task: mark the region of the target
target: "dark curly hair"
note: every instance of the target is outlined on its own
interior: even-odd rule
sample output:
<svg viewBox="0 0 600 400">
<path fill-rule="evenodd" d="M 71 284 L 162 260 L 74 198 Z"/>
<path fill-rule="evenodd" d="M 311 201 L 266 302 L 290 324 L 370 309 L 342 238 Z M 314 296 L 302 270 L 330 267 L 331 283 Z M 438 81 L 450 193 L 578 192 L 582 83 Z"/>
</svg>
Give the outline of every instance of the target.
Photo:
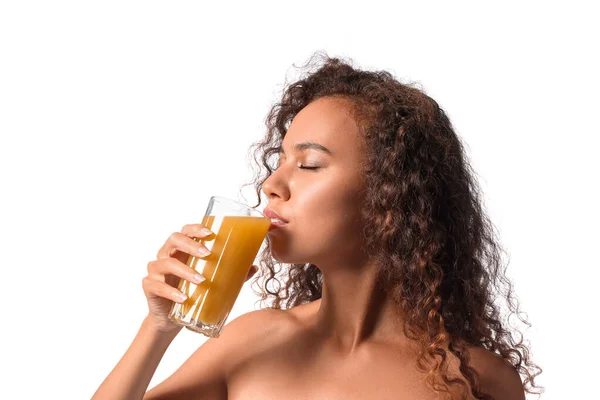
<svg viewBox="0 0 600 400">
<path fill-rule="evenodd" d="M 387 71 L 367 71 L 354 67 L 350 61 L 329 57 L 325 52 L 316 52 L 302 69 L 307 73 L 303 78 L 285 86 L 281 100 L 272 107 L 266 119 L 267 133 L 264 139 L 251 145 L 250 154 L 259 168 L 254 175 L 253 185 L 260 205 L 262 185 L 274 170 L 271 157 L 277 155 L 292 119 L 313 100 L 328 96 L 350 100 L 352 113 L 366 142 L 366 162 L 362 169 L 366 178 L 366 201 L 361 213 L 365 223 L 362 234 L 364 248 L 380 266 L 380 282 L 407 316 L 404 327 L 405 334 L 422 348 L 416 364 L 427 375 L 429 385 L 438 392 L 447 392 L 450 385 L 459 385 L 468 393 L 467 379 L 472 389 L 471 394 L 478 399 L 494 399 L 480 390 L 477 372 L 470 366 L 468 346 L 476 346 L 492 351 L 511 363 L 522 377 L 524 390 L 529 393 L 543 393 L 533 380 L 543 371 L 530 360 L 530 352 L 522 337 L 516 342 L 509 327 L 501 321 L 499 298 L 508 304 L 508 315 L 516 314 L 524 324 L 531 326 L 520 314 L 518 301 L 513 295 L 513 288 L 502 267 L 501 248 L 493 225 L 485 213 L 479 188 L 460 141 L 447 115 L 436 102 L 413 84 L 400 83 Z M 254 278 L 252 285 L 262 278 L 258 293 L 261 303 L 273 296 L 269 308 L 286 309 L 319 299 L 322 295 L 322 273 L 314 264 L 282 264 L 273 260 L 268 239 L 267 244 L 259 255 L 262 273 Z M 462 379 L 451 379 L 446 375 L 447 357 L 443 342 L 449 343 L 448 349 L 460 360 Z M 267 170 L 265 175 L 260 164 Z"/>
</svg>

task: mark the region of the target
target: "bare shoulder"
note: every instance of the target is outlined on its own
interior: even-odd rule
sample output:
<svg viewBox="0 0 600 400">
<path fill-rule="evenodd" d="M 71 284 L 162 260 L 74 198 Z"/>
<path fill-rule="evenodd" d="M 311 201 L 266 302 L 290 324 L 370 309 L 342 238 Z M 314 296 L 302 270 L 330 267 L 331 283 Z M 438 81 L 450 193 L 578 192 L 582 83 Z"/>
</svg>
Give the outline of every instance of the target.
<svg viewBox="0 0 600 400">
<path fill-rule="evenodd" d="M 278 343 L 288 337 L 293 330 L 296 324 L 294 315 L 288 310 L 266 308 L 246 313 L 236 318 L 224 327 L 221 336 L 213 340 L 217 341 L 221 340 L 229 357 L 225 373 L 226 376 L 241 363 L 257 354 L 267 351 Z"/>
<path fill-rule="evenodd" d="M 232 337 L 239 344 L 256 344 L 256 340 L 263 337 L 267 337 L 281 332 L 289 327 L 293 319 L 290 313 L 286 310 L 266 308 L 249 312 L 242 315 L 233 320 L 223 328 L 222 336 Z"/>
<path fill-rule="evenodd" d="M 214 340 L 222 340 L 229 348 L 229 352 L 238 356 L 243 356 L 245 353 L 254 351 L 263 346 L 268 345 L 269 339 L 276 338 L 289 329 L 292 322 L 291 315 L 284 310 L 266 308 L 249 312 L 238 317 L 233 320 L 224 327 L 220 337 Z"/>
<path fill-rule="evenodd" d="M 497 354 L 484 348 L 474 347 L 470 347 L 469 350 L 471 361 L 471 365 L 479 375 L 480 386 L 483 391 L 491 395 L 497 400 L 525 400 L 525 395 L 521 378 L 517 370 L 506 360 Z"/>
<path fill-rule="evenodd" d="M 195 399 L 201 392 L 206 398 L 217 399 L 227 399 L 227 383 L 229 371 L 254 352 L 268 345 L 268 338 L 278 337 L 280 331 L 285 331 L 289 318 L 285 312 L 273 309 L 263 309 L 243 314 L 225 325 L 218 338 L 210 338 L 205 342 L 170 376 L 164 381 L 145 394 L 144 399 L 152 400 L 183 399 Z"/>
</svg>

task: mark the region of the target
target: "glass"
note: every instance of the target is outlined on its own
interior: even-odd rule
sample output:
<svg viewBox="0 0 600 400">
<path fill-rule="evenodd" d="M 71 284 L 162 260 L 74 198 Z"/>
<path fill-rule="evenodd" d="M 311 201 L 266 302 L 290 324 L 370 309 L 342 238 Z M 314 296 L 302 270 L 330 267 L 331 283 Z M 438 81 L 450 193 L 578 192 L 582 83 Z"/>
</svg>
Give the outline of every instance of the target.
<svg viewBox="0 0 600 400">
<path fill-rule="evenodd" d="M 191 330 L 213 338 L 218 338 L 224 325 L 244 283 L 247 275 L 268 232 L 271 220 L 258 211 L 234 200 L 213 195 L 210 199 L 202 224 L 214 233 L 210 236 L 202 239 L 198 238 L 192 239 L 205 245 L 212 253 L 202 258 L 190 255 L 186 264 L 203 275 L 207 279 L 198 285 L 184 279 L 180 280 L 178 289 L 189 297 L 184 303 L 174 303 L 169 314 L 170 320 Z"/>
</svg>

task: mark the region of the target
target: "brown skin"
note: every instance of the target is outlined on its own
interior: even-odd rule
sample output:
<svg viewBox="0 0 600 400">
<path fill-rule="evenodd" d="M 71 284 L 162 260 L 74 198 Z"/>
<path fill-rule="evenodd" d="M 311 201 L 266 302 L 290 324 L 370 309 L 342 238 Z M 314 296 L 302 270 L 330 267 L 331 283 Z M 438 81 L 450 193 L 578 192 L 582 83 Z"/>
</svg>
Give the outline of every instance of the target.
<svg viewBox="0 0 600 400">
<path fill-rule="evenodd" d="M 382 291 L 375 281 L 377 267 L 361 249 L 360 224 L 357 205 L 364 187 L 358 166 L 363 160 L 363 143 L 356 124 L 349 115 L 345 99 L 322 98 L 311 103 L 295 117 L 282 144 L 285 155 L 281 155 L 278 170 L 263 183 L 263 189 L 269 200 L 267 208 L 274 210 L 290 223 L 269 233 L 273 257 L 281 263 L 313 263 L 323 272 L 323 294 L 321 299 L 289 310 L 290 323 L 269 337 L 271 344 L 266 348 L 248 352 L 244 361 L 228 374 L 228 399 L 329 398 L 359 399 L 374 398 L 438 399 L 444 395 L 432 392 L 414 366 L 418 348 L 402 334 L 402 318 L 390 295 Z M 491 353 L 472 350 L 472 364 L 482 370 L 499 359 Z M 520 379 L 510 364 L 500 361 L 502 370 L 511 375 L 515 391 L 523 397 Z M 296 143 L 313 142 L 330 149 L 331 155 L 312 149 L 295 152 Z M 449 370 L 457 372 L 458 361 L 454 357 Z M 316 171 L 300 169 L 299 166 L 320 166 Z"/>
<path fill-rule="evenodd" d="M 354 120 L 349 116 L 346 101 L 342 99 L 323 98 L 315 101 L 303 109 L 294 119 L 283 142 L 285 155 L 281 156 L 279 168 L 263 183 L 263 190 L 270 200 L 267 208 L 274 210 L 290 223 L 269 233 L 273 258 L 282 263 L 311 263 L 317 265 L 323 274 L 323 296 L 316 317 L 315 334 L 342 353 L 349 355 L 359 350 L 366 341 L 383 342 L 396 342 L 403 339 L 399 334 L 402 330 L 401 319 L 391 297 L 382 291 L 375 283 L 377 267 L 361 249 L 359 204 L 364 186 L 358 164 L 363 161 L 363 143 Z M 332 154 L 328 155 L 313 149 L 298 152 L 292 151 L 296 143 L 313 142 L 328 148 Z M 318 170 L 300 170 L 299 166 L 320 166 Z"/>
<path fill-rule="evenodd" d="M 443 394 L 434 392 L 424 381 L 424 375 L 413 366 L 416 355 L 415 346 L 394 340 L 379 342 L 367 339 L 351 353 L 340 351 L 338 345 L 319 336 L 318 315 L 321 299 L 311 303 L 295 307 L 289 311 L 277 310 L 280 314 L 253 315 L 246 321 L 238 321 L 236 329 L 237 335 L 252 329 L 252 323 L 262 323 L 269 333 L 267 337 L 261 333 L 261 328 L 254 328 L 252 338 L 246 341 L 247 347 L 238 346 L 233 348 L 237 353 L 235 360 L 228 369 L 226 381 L 228 396 L 221 398 L 231 400 L 270 399 L 324 399 L 440 400 L 446 398 Z M 508 363 L 491 353 L 480 349 L 471 349 L 471 364 L 481 375 L 482 387 L 498 400 L 525 400 L 519 376 Z M 449 352 L 450 361 L 449 372 L 458 376 L 458 360 Z M 230 332 L 230 340 L 235 340 L 236 333 Z M 262 310 L 255 313 L 270 312 L 275 310 Z M 197 356 L 196 363 L 201 364 L 201 357 Z M 456 399 L 461 398 L 455 390 Z"/>
<path fill-rule="evenodd" d="M 143 399 L 314 399 L 396 399 L 429 400 L 445 398 L 443 394 L 433 392 L 415 366 L 417 347 L 402 334 L 402 318 L 389 295 L 380 289 L 375 280 L 377 267 L 361 249 L 359 204 L 364 186 L 357 166 L 362 157 L 362 142 L 356 125 L 350 116 L 344 99 L 324 98 L 311 103 L 296 116 L 283 142 L 284 151 L 279 168 L 262 186 L 269 199 L 269 207 L 290 223 L 269 232 L 273 258 L 284 263 L 314 263 L 323 273 L 323 294 L 321 299 L 286 310 L 265 309 L 244 314 L 227 324 L 218 339 L 209 339 L 171 376 L 144 395 Z M 172 300 L 162 302 L 161 297 L 172 299 L 170 289 L 154 282 L 144 285 L 150 308 L 156 312 L 147 318 L 127 353 L 96 394 L 96 398 L 140 398 L 165 350 L 178 331 L 166 323 L 160 310 L 166 310 Z M 500 400 L 525 399 L 519 375 L 509 363 L 486 350 L 471 348 L 471 364 L 480 375 L 481 388 Z M 190 252 L 193 243 L 177 235 L 158 253 L 168 259 L 177 239 L 183 253 Z M 149 265 L 150 275 L 160 282 L 168 271 L 176 274 L 176 270 L 159 261 Z M 331 156 L 315 150 L 294 151 L 294 146 L 302 142 L 315 142 L 331 150 Z M 456 359 L 450 354 L 450 374 L 458 375 Z M 185 236 L 191 236 L 202 226 L 192 225 Z M 171 263 L 182 274 L 189 272 L 176 263 Z M 320 166 L 317 170 L 299 169 L 300 166 Z M 126 375 L 125 385 L 135 386 L 133 391 L 126 389 L 121 373 Z M 149 297 L 147 288 L 160 288 L 165 291 L 154 290 Z M 141 364 L 145 371 L 134 375 Z"/>
<path fill-rule="evenodd" d="M 147 299 L 149 311 L 131 345 L 121 359 L 92 396 L 93 400 L 108 399 L 139 399 L 143 398 L 154 373 L 167 348 L 182 328 L 169 320 L 167 316 L 173 302 L 184 302 L 179 296 L 184 294 L 176 288 L 180 279 L 184 279 L 197 283 L 194 278 L 197 272 L 185 264 L 190 255 L 204 257 L 209 249 L 192 238 L 202 238 L 210 240 L 214 233 L 204 233 L 202 224 L 190 224 L 183 227 L 181 232 L 172 233 L 158 252 L 157 259 L 148 263 L 148 274 L 141 282 Z M 211 382 L 214 391 L 206 390 L 207 395 L 218 398 L 222 392 L 222 371 L 216 367 L 202 374 L 203 378 Z M 186 384 L 176 384 L 174 388 L 161 384 L 162 389 L 166 388 L 179 399 L 177 393 L 186 388 Z M 214 357 L 228 358 L 223 354 L 212 349 L 210 345 L 204 345 L 201 349 L 211 352 Z M 246 280 L 250 279 L 259 268 L 255 266 L 250 266 Z M 200 279 L 205 278 L 198 274 Z"/>
</svg>

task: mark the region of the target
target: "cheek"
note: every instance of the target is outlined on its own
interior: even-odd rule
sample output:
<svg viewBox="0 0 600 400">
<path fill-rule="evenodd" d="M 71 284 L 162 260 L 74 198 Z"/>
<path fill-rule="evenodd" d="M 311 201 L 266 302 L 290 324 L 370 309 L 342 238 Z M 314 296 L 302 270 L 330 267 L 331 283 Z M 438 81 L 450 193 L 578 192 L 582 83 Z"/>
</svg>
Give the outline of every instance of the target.
<svg viewBox="0 0 600 400">
<path fill-rule="evenodd" d="M 310 198 L 306 197 L 295 213 L 292 247 L 301 250 L 305 253 L 322 253 L 336 247 L 354 246 L 357 239 L 360 235 L 360 228 L 357 218 L 359 211 L 354 191 L 342 190 L 338 185 L 338 189 Z"/>
<path fill-rule="evenodd" d="M 343 180 L 338 176 L 311 182 L 311 185 L 293 187 L 290 207 L 293 211 L 293 219 L 288 230 L 273 234 L 270 241 L 272 254 L 277 261 L 285 263 L 301 263 L 314 262 L 322 259 L 333 251 L 348 254 L 360 246 L 359 242 L 361 226 L 358 221 L 359 209 L 358 196 L 359 190 L 355 187 L 356 183 Z"/>
<path fill-rule="evenodd" d="M 312 231 L 321 233 L 329 236 L 342 228 L 345 222 L 352 213 L 355 206 L 353 192 L 347 186 L 339 184 L 339 179 L 332 182 L 323 181 L 313 185 L 298 194 L 294 206 L 295 221 L 301 227 L 303 232 Z"/>
</svg>

